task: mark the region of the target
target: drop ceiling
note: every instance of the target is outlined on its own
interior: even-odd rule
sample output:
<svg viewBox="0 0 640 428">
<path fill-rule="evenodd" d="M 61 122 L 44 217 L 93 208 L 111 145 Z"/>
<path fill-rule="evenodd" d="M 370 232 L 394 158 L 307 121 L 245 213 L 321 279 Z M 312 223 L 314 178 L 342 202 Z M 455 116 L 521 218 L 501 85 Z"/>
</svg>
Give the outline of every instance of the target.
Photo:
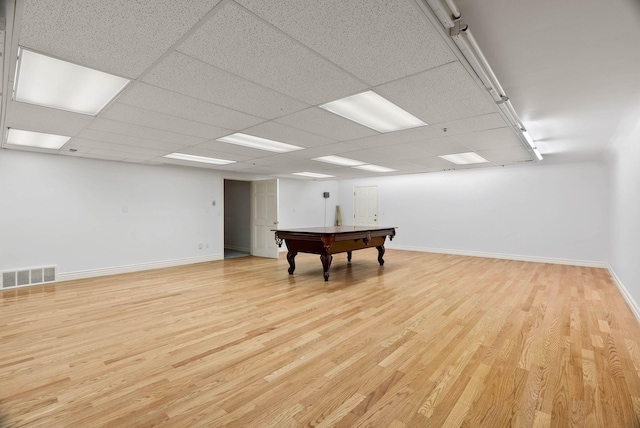
<svg viewBox="0 0 640 428">
<path fill-rule="evenodd" d="M 30 0 L 9 5 L 7 22 L 3 87 L 3 128 L 16 128 L 73 137 L 54 154 L 148 164 L 176 164 L 238 173 L 295 178 L 292 173 L 306 171 L 331 175 L 338 179 L 381 175 L 376 173 L 311 160 L 319 156 L 337 155 L 395 169 L 398 174 L 534 163 L 529 153 L 423 0 L 329 1 L 293 0 L 266 1 L 260 0 L 141 1 L 89 0 L 81 2 Z M 629 106 L 638 95 L 638 47 L 622 59 L 612 57 L 607 48 L 621 51 L 631 42 L 618 35 L 637 36 L 637 28 L 596 27 L 606 8 L 601 1 L 529 2 L 508 6 L 497 0 L 478 2 L 459 0 L 458 4 L 516 109 L 535 138 L 537 132 L 549 157 L 561 152 L 577 158 L 600 155 L 615 130 L 617 105 Z M 132 80 L 120 95 L 95 117 L 17 102 L 11 99 L 18 46 Z M 371 89 L 428 124 L 422 127 L 383 134 L 323 110 L 318 105 Z M 599 124 L 589 123 L 585 132 L 579 126 L 582 117 L 596 112 L 599 100 L 581 92 L 590 89 L 597 96 L 604 90 L 579 73 L 580 69 L 595 79 L 603 73 L 629 80 L 631 87 L 612 81 L 616 101 L 606 102 L 612 109 Z M 301 151 L 280 154 L 216 141 L 236 131 L 303 147 Z M 219 166 L 167 159 L 162 156 L 174 152 L 232 160 L 237 163 Z M 438 157 L 442 155 L 475 151 L 490 162 L 459 167 Z M 638 11 L 626 0 L 610 1 L 618 13 Z M 620 17 L 638 27 L 637 15 Z M 567 4 L 586 10 L 584 18 L 574 12 Z M 592 46 L 582 48 L 578 37 L 586 37 Z M 597 55 L 605 55 L 611 62 L 603 65 Z M 557 117 L 566 118 L 566 124 L 557 125 Z M 555 86 L 562 89 L 560 96 L 552 91 Z M 555 80 L 560 71 L 565 81 Z"/>
</svg>

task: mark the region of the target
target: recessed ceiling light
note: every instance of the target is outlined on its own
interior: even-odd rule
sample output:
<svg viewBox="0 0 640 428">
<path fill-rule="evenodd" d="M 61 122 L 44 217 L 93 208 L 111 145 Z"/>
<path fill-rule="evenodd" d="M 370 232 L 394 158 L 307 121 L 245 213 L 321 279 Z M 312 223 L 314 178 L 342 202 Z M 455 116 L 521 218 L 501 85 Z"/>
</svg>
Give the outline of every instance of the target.
<svg viewBox="0 0 640 428">
<path fill-rule="evenodd" d="M 58 150 L 72 137 L 22 130 L 10 128 L 8 132 L 7 140 L 7 144 L 40 148 Z"/>
<path fill-rule="evenodd" d="M 391 102 L 371 90 L 361 93 L 347 97 L 321 105 L 319 107 L 373 129 L 379 132 L 383 133 L 418 127 L 427 125 L 427 124 Z"/>
<path fill-rule="evenodd" d="M 225 165 L 229 164 L 236 163 L 236 161 L 220 159 L 193 155 L 180 153 L 173 153 L 163 156 L 165 158 L 181 160 L 197 162 L 212 164 L 217 165 Z"/>
<path fill-rule="evenodd" d="M 463 153 L 446 155 L 438 156 L 450 162 L 460 165 L 472 164 L 481 163 L 485 163 L 490 162 L 481 156 L 474 152 L 467 152 Z"/>
<path fill-rule="evenodd" d="M 360 161 L 343 157 L 332 155 L 328 156 L 313 158 L 312 160 L 328 163 L 344 166 L 355 166 L 362 165 L 365 163 Z"/>
<path fill-rule="evenodd" d="M 331 178 L 335 176 L 330 175 L 317 173 L 309 172 L 299 172 L 297 173 L 291 173 L 294 175 L 309 177 L 314 178 Z"/>
<path fill-rule="evenodd" d="M 377 165 L 370 164 L 366 164 L 366 165 L 357 166 L 353 167 L 355 168 L 372 172 L 381 172 L 379 173 L 392 172 L 397 171 L 397 170 Z"/>
<path fill-rule="evenodd" d="M 263 150 L 281 153 L 304 149 L 301 147 L 288 144 L 251 135 L 240 133 L 236 133 L 217 139 L 217 141 Z"/>
<path fill-rule="evenodd" d="M 90 115 L 96 115 L 128 84 L 129 80 L 124 78 L 112 75 L 26 50 L 21 48 L 19 52 L 17 75 L 15 86 L 15 100 L 28 103 Z"/>
</svg>

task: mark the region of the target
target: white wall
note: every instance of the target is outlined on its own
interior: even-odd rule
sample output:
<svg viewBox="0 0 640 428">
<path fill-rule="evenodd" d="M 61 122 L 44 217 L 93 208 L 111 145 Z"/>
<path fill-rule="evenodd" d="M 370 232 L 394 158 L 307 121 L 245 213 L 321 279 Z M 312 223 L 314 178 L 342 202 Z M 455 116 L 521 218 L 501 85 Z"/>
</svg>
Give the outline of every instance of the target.
<svg viewBox="0 0 640 428">
<path fill-rule="evenodd" d="M 549 164 L 443 172 L 415 175 L 346 180 L 340 182 L 340 200 L 343 207 L 344 224 L 353 224 L 353 186 L 378 185 L 379 226 L 397 226 L 397 236 L 388 247 L 453 252 L 471 254 L 502 255 L 528 259 L 554 259 L 559 262 L 604 265 L 608 259 L 608 237 L 609 227 L 608 198 L 609 184 L 606 164 L 597 163 Z"/>
<path fill-rule="evenodd" d="M 213 208 L 211 200 L 221 201 L 223 184 L 221 174 L 206 169 L 128 164 L 3 150 L 0 154 L 0 201 L 0 270 L 57 264 L 59 273 L 106 270 L 115 267 L 162 264 L 223 258 L 223 220 L 220 202 Z M 335 205 L 340 205 L 344 224 L 353 224 L 353 187 L 357 185 L 379 185 L 379 225 L 398 226 L 397 235 L 389 247 L 512 256 L 601 265 L 609 259 L 609 173 L 606 165 L 597 163 L 547 164 L 326 182 L 280 179 L 280 228 L 290 228 L 334 225 Z M 612 231 L 615 238 L 612 248 L 614 269 L 633 291 L 635 300 L 640 299 L 639 272 L 634 256 L 638 254 L 638 183 L 639 175 L 631 163 L 638 149 L 631 144 L 620 149 L 621 164 L 613 177 L 616 194 Z M 326 190 L 332 195 L 326 200 L 321 196 Z M 198 243 L 204 243 L 206 248 L 198 249 Z"/>
<path fill-rule="evenodd" d="M 640 171 L 639 167 L 640 153 L 640 111 L 635 111 L 626 122 L 622 122 L 620 127 L 612 142 L 611 151 L 611 235 L 610 265 L 617 279 L 626 290 L 634 302 L 630 303 L 638 318 L 640 315 L 638 305 L 640 301 Z"/>
<path fill-rule="evenodd" d="M 149 166 L 4 150 L 0 156 L 0 202 L 0 270 L 31 267 L 54 264 L 58 266 L 58 274 L 100 270 L 131 265 L 178 264 L 182 261 L 195 261 L 222 258 L 221 176 L 212 170 L 167 166 Z M 212 206 L 212 200 L 218 200 L 216 207 Z M 198 243 L 203 243 L 203 249 L 198 248 Z"/>
<path fill-rule="evenodd" d="M 279 228 L 295 228 L 329 226 L 333 226 L 335 219 L 335 208 L 339 203 L 338 197 L 339 189 L 337 181 L 324 181 L 320 182 L 307 180 L 279 179 Z M 326 199 L 322 197 L 324 192 L 330 192 L 330 197 Z"/>
<path fill-rule="evenodd" d="M 249 252 L 251 251 L 251 182 L 224 179 L 224 247 Z"/>
</svg>

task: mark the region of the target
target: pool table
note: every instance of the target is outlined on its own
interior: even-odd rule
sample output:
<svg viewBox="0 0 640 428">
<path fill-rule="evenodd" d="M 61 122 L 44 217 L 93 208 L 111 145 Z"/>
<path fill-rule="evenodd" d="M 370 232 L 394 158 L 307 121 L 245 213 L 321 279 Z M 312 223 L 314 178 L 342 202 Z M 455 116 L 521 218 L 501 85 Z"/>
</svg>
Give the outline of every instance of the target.
<svg viewBox="0 0 640 428">
<path fill-rule="evenodd" d="M 295 270 L 295 257 L 300 252 L 304 253 L 319 254 L 323 268 L 324 280 L 328 282 L 329 274 L 329 268 L 334 254 L 346 252 L 349 263 L 352 257 L 352 251 L 375 247 L 378 251 L 378 261 L 380 265 L 384 264 L 383 256 L 385 251 L 384 244 L 387 235 L 391 241 L 395 235 L 395 227 L 340 226 L 331 227 L 321 227 L 280 230 L 274 230 L 276 242 L 280 248 L 284 241 L 288 250 L 287 259 L 289 263 L 288 274 L 293 274 Z"/>
</svg>

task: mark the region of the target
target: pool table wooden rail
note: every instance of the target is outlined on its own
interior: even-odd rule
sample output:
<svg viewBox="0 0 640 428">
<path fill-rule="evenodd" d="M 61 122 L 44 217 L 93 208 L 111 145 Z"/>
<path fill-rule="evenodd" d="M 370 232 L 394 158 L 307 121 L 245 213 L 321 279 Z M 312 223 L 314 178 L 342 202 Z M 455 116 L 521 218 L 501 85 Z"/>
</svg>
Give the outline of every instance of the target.
<svg viewBox="0 0 640 428">
<path fill-rule="evenodd" d="M 383 256 L 385 251 L 384 243 L 388 235 L 391 241 L 395 235 L 395 227 L 371 227 L 349 226 L 336 226 L 334 227 L 324 227 L 282 230 L 274 230 L 276 242 L 280 248 L 285 241 L 288 250 L 287 259 L 290 265 L 288 271 L 291 275 L 295 270 L 295 257 L 299 252 L 315 254 L 319 254 L 323 267 L 324 280 L 328 281 L 330 265 L 334 254 L 346 252 L 348 262 L 352 260 L 352 251 L 362 249 L 375 247 L 378 251 L 378 261 L 380 265 L 384 264 Z"/>
</svg>

